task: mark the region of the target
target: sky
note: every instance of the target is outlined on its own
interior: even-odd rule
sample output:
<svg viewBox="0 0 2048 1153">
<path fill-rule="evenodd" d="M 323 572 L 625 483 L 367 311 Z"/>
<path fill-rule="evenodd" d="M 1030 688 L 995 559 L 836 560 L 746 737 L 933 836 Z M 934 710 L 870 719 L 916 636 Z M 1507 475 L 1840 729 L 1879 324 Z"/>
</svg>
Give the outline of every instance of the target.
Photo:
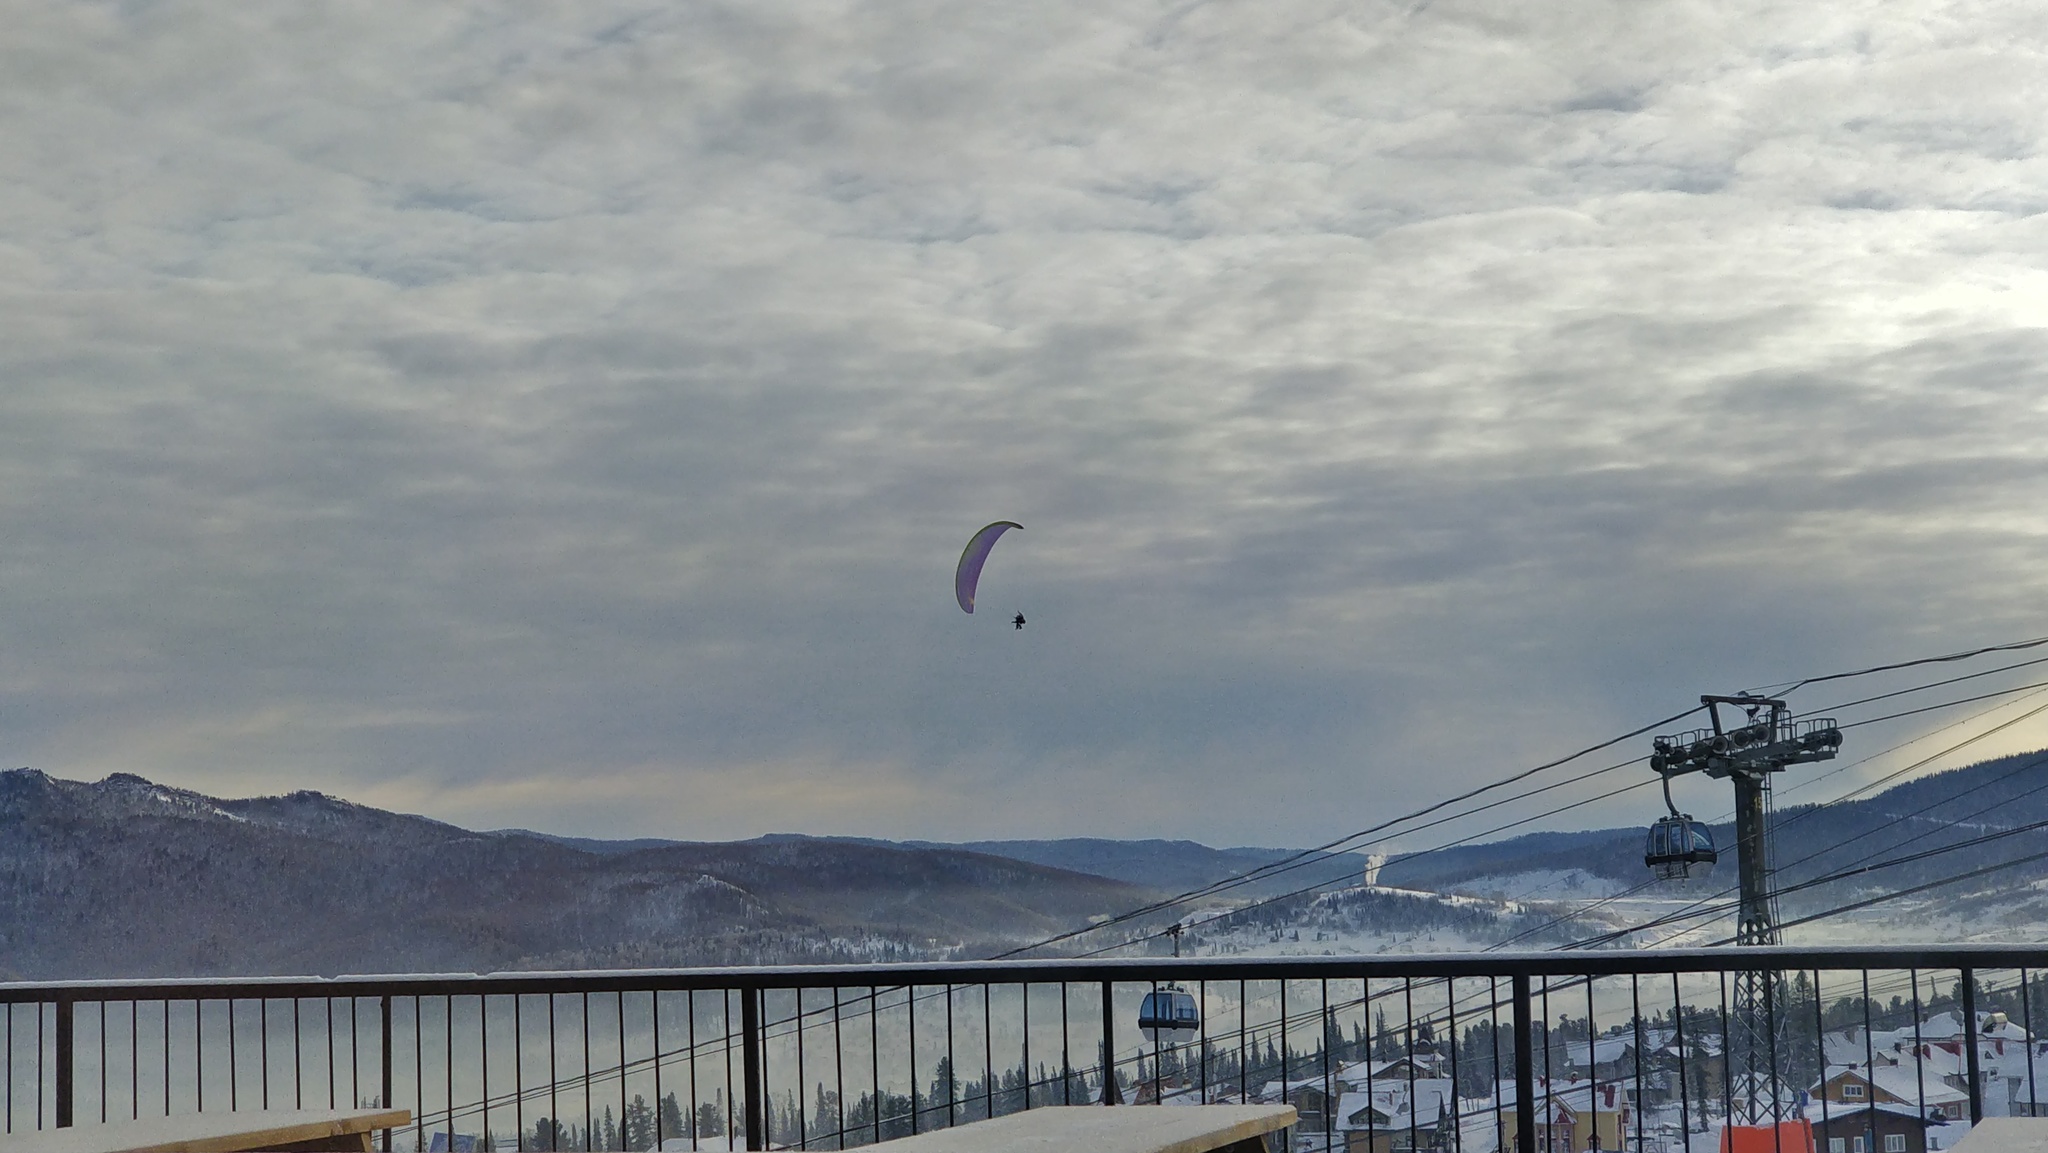
<svg viewBox="0 0 2048 1153">
<path fill-rule="evenodd" d="M 2023 3 L 1346 2 L 732 2 L 293 4 L 4 3 L 0 123 L 0 761 L 82 780 L 119 772 L 234 797 L 307 788 L 479 827 L 722 840 L 773 831 L 930 838 L 1122 836 L 1301 846 L 1674 714 L 1708 693 L 2048 633 L 2048 11 Z M 996 518 L 1021 522 L 989 560 L 975 615 L 954 606 L 952 568 L 969 534 Z M 1662 809 L 1642 790 L 1562 821 L 1635 823 Z M 2048 745 L 2048 728 L 2024 724 L 1973 751 Z"/>
</svg>

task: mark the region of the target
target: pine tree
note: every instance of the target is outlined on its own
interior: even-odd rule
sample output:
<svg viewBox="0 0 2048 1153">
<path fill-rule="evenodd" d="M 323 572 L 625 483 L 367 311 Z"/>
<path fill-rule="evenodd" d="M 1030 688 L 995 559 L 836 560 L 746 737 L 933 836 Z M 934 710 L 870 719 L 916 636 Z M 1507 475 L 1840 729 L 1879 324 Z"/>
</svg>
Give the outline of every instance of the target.
<svg viewBox="0 0 2048 1153">
<path fill-rule="evenodd" d="M 843 1147 L 845 1133 L 837 1131 L 839 1127 L 838 1108 L 838 1095 L 836 1091 L 828 1091 L 822 1082 L 817 1083 L 815 1100 L 812 1110 L 813 1122 L 818 1129 L 834 1131 L 834 1148 Z"/>
<path fill-rule="evenodd" d="M 620 1136 L 622 1141 L 622 1148 L 632 1153 L 643 1153 L 654 1148 L 654 1119 L 653 1112 L 640 1094 L 635 1094 L 630 1104 L 626 1107 L 622 1120 Z"/>
<path fill-rule="evenodd" d="M 1376 1009 L 1375 1017 L 1373 1059 L 1381 1061 L 1392 1060 L 1400 1057 L 1402 1048 L 1400 1041 L 1395 1036 L 1387 1020 L 1384 1004 Z"/>
<path fill-rule="evenodd" d="M 942 1108 L 959 1100 L 953 1065 L 950 1056 L 941 1056 L 937 1064 L 930 1091 L 930 1099 L 934 1107 Z"/>
<path fill-rule="evenodd" d="M 686 1137 L 690 1135 L 690 1126 L 682 1112 L 676 1095 L 672 1092 L 662 1097 L 659 1108 L 659 1125 L 656 1137 Z"/>
<path fill-rule="evenodd" d="M 873 1140 L 876 1115 L 876 1104 L 872 1095 L 864 1091 L 847 1111 L 846 1122 L 847 1136 L 856 1143 L 867 1143 Z"/>
<path fill-rule="evenodd" d="M 696 1133 L 700 1138 L 708 1136 L 720 1136 L 725 1133 L 723 1113 L 718 1104 L 707 1101 L 698 1106 L 696 1113 L 697 1118 Z"/>
<path fill-rule="evenodd" d="M 783 1144 L 800 1144 L 805 1134 L 805 1126 L 798 1101 L 793 1090 L 785 1090 L 785 1095 L 779 1111 L 780 1117 L 780 1126 L 771 1125 L 771 1142 L 779 1130 Z"/>
</svg>

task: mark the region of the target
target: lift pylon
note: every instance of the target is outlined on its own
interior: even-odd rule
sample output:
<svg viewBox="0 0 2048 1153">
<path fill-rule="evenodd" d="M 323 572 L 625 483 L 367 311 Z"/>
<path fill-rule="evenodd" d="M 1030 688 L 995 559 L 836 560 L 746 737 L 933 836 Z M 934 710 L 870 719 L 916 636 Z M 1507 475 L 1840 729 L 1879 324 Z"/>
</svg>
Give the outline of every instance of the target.
<svg viewBox="0 0 2048 1153">
<path fill-rule="evenodd" d="M 1768 821 L 1772 776 L 1790 765 L 1833 759 L 1843 740 L 1833 717 L 1792 721 L 1786 701 L 1747 694 L 1730 696 L 1703 695 L 1700 702 L 1708 708 L 1713 727 L 1655 739 L 1651 767 L 1664 778 L 1667 791 L 1672 777 L 1694 772 L 1733 781 L 1739 882 L 1737 946 L 1779 944 Z M 1741 1124 L 1775 1124 L 1783 1118 L 1777 1057 L 1780 1050 L 1774 1002 L 1778 976 L 1768 969 L 1737 973 L 1728 1058 L 1740 1072 L 1735 1104 Z M 1741 710 L 1743 721 L 1732 727 L 1723 723 L 1722 707 Z"/>
</svg>

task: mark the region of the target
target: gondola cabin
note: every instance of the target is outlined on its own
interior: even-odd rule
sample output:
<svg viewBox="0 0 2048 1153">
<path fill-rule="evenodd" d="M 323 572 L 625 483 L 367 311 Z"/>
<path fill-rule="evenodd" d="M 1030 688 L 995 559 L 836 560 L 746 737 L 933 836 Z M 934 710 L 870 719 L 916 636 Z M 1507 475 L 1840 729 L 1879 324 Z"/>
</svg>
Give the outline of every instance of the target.
<svg viewBox="0 0 2048 1153">
<path fill-rule="evenodd" d="M 1194 996 L 1178 985 L 1167 985 L 1146 994 L 1140 1004 L 1138 1024 L 1145 1037 L 1152 1042 L 1186 1040 L 1199 1032 L 1201 1027 L 1201 1013 Z"/>
<path fill-rule="evenodd" d="M 1658 819 L 1648 830 L 1645 847 L 1644 862 L 1660 880 L 1681 879 L 1697 871 L 1703 875 L 1711 870 L 1719 857 L 1708 825 L 1681 813 Z"/>
</svg>

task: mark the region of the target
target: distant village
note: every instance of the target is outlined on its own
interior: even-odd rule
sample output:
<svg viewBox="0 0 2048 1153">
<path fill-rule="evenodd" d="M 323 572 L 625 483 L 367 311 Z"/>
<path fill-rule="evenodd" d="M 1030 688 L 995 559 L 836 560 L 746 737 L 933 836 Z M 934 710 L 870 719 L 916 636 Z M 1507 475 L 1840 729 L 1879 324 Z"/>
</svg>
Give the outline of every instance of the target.
<svg viewBox="0 0 2048 1153">
<path fill-rule="evenodd" d="M 1730 1075 L 1719 1034 L 1680 1037 L 1678 1029 L 1621 1027 L 1599 1037 L 1551 1048 L 1549 1074 L 1536 1078 L 1536 1148 L 1547 1153 L 1713 1153 L 1720 1149 L 1725 1101 L 1741 1115 L 1753 1090 Z M 1970 1129 L 1967 1036 L 1957 1013 L 1945 1010 L 1903 1028 L 1877 1030 L 1849 1027 L 1822 1035 L 1825 1068 L 1809 1079 L 1776 1087 L 1781 1117 L 1810 1123 L 1817 1153 L 1927 1153 L 1951 1148 Z M 1300 1112 L 1295 1153 L 1490 1153 L 1514 1147 L 1519 1136 L 1515 1084 L 1505 1079 L 1472 1096 L 1470 1072 L 1453 1081 L 1450 1056 L 1424 1041 L 1407 1055 L 1339 1063 L 1303 1077 L 1268 1080 L 1247 1095 L 1252 1101 L 1292 1103 Z M 2048 1040 L 2037 1041 L 2003 1012 L 1981 1016 L 1976 1043 L 1983 1113 L 1990 1117 L 2048 1115 Z M 1235 1089 L 1207 1092 L 1173 1078 L 1159 1085 L 1140 1082 L 1134 1099 L 1140 1103 L 1187 1104 L 1240 1101 Z"/>
<path fill-rule="evenodd" d="M 1266 1061 L 1258 1058 L 1202 1083 L 1197 1070 L 1170 1047 L 1129 1067 L 1117 1080 L 1128 1104 L 1285 1103 L 1299 1110 L 1292 1153 L 1496 1153 L 1514 1148 L 1520 1132 L 1514 1081 L 1492 1079 L 1495 1061 L 1478 1059 L 1494 1038 L 1469 1030 L 1458 1046 L 1463 1062 L 1424 1030 L 1411 1044 L 1383 1029 L 1377 1039 L 1345 1038 L 1321 1053 L 1296 1053 L 1287 1062 L 1298 1077 L 1249 1079 Z M 1728 1067 L 1719 1029 L 1687 1023 L 1616 1027 L 1592 1038 L 1554 1029 L 1537 1052 L 1535 1147 L 1542 1153 L 1720 1153 L 1727 1108 L 1742 1116 L 1756 1090 Z M 1847 1026 L 1820 1035 L 1824 1064 L 1763 1091 L 1776 1099 L 1780 1117 L 1810 1124 L 1815 1153 L 1931 1153 L 1951 1149 L 1970 1128 L 1968 1036 L 1957 1011 L 1944 1009 L 1900 1028 Z M 655 1107 L 635 1097 L 617 1122 L 607 1106 L 590 1127 L 541 1119 L 517 1137 L 427 1132 L 415 1144 L 427 1153 L 536 1149 L 656 1149 L 674 1151 L 728 1148 L 723 1100 L 704 1102 L 691 1118 L 669 1093 Z M 978 1080 L 953 1083 L 942 1062 L 939 1080 L 915 1099 L 885 1093 L 879 1104 L 866 1093 L 846 1103 L 845 1148 L 909 1134 L 912 1108 L 928 1129 L 1034 1105 L 1098 1100 L 1102 1086 L 1074 1071 L 1063 1086 L 1059 1070 L 1040 1070 L 1027 1085 L 1020 1069 L 1002 1073 L 993 1087 Z M 1976 1034 L 1978 1080 L 1985 1117 L 2048 1115 L 2048 1040 L 2036 1040 L 2002 1011 L 1980 1014 Z M 793 1097 L 768 1108 L 770 1148 L 795 1148 L 805 1125 Z M 805 1112 L 810 1148 L 836 1144 L 819 1132 L 840 1103 L 821 1085 Z M 1343 1051 L 1364 1043 L 1375 1055 L 1346 1060 Z"/>
</svg>

